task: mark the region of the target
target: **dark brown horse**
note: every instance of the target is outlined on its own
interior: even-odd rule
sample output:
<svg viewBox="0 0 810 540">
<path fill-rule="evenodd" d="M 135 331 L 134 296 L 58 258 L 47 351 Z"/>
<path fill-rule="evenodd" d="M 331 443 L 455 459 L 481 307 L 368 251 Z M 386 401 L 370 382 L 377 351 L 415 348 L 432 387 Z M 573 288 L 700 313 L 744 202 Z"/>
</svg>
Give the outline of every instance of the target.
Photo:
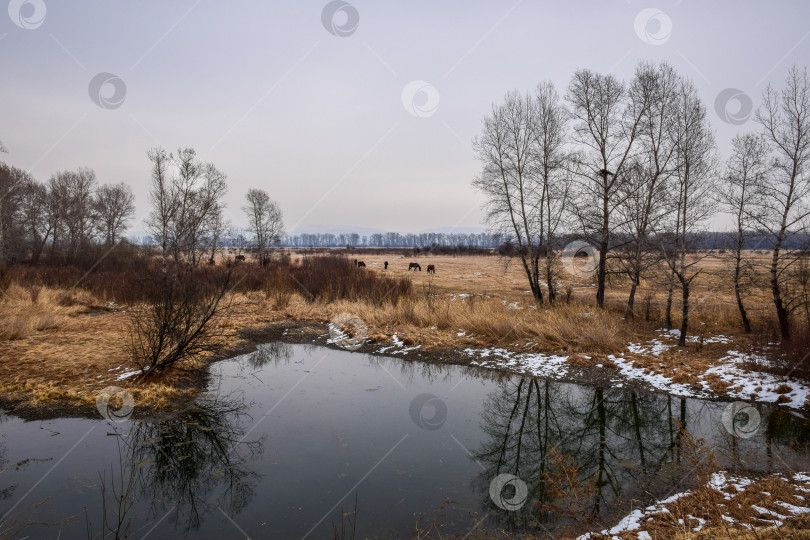
<svg viewBox="0 0 810 540">
<path fill-rule="evenodd" d="M 421 271 L 421 267 L 418 263 L 414 262 L 411 262 L 409 265 L 408 271 L 414 270 L 414 271 L 418 270 Z"/>
<path fill-rule="evenodd" d="M 435 265 L 431 264 L 427 266 L 427 273 L 430 273 L 435 274 Z"/>
<path fill-rule="evenodd" d="M 358 261 L 357 264 L 358 267 L 366 268 L 366 264 L 362 261 Z"/>
</svg>

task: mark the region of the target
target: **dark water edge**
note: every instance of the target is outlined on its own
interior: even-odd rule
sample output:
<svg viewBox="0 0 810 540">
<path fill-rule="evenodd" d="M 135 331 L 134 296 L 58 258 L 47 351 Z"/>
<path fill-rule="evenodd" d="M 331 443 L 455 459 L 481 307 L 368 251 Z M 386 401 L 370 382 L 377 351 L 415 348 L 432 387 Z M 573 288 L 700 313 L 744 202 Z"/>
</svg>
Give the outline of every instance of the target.
<svg viewBox="0 0 810 540">
<path fill-rule="evenodd" d="M 690 457 L 700 454 L 701 437 L 727 470 L 751 474 L 808 469 L 810 437 L 807 420 L 773 407 L 757 406 L 762 423 L 751 438 L 733 437 L 721 422 L 726 403 L 677 398 L 664 394 L 548 381 L 465 367 L 374 356 L 319 347 L 278 343 L 212 366 L 208 392 L 183 411 L 150 419 L 149 411 L 140 411 L 123 424 L 100 419 L 67 418 L 27 422 L 11 416 L 0 415 L 0 538 L 127 538 L 326 538 L 356 518 L 358 538 L 402 538 L 437 525 L 443 536 L 490 529 L 555 535 L 567 529 L 577 518 L 549 511 L 563 505 L 551 482 L 567 456 L 588 489 L 571 493 L 598 528 L 646 502 L 691 488 L 699 472 Z M 503 474 L 513 474 L 527 486 L 527 501 L 514 511 L 501 508 L 489 493 L 494 479 Z"/>
</svg>

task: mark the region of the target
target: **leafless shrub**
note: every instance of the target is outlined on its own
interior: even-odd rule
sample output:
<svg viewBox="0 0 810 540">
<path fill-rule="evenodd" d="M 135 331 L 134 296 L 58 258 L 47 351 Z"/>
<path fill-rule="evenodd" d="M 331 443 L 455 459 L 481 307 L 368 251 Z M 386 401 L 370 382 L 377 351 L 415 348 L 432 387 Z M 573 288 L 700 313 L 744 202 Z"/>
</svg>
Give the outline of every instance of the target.
<svg viewBox="0 0 810 540">
<path fill-rule="evenodd" d="M 339 300 L 365 300 L 375 304 L 386 302 L 395 304 L 402 298 L 411 294 L 412 284 L 409 278 L 393 278 L 380 275 L 367 269 L 355 267 L 348 258 L 337 256 L 316 256 L 303 258 L 300 265 L 291 265 L 289 271 L 292 278 L 308 300 L 328 302 Z"/>
<path fill-rule="evenodd" d="M 216 340 L 217 332 L 215 322 L 227 312 L 226 296 L 232 287 L 233 265 L 224 273 L 207 272 L 203 269 L 180 263 L 155 279 L 158 288 L 156 301 L 145 307 L 133 310 L 131 322 L 129 347 L 132 360 L 141 370 L 145 378 L 173 366 L 179 362 L 206 353 L 216 352 L 220 345 Z"/>
</svg>

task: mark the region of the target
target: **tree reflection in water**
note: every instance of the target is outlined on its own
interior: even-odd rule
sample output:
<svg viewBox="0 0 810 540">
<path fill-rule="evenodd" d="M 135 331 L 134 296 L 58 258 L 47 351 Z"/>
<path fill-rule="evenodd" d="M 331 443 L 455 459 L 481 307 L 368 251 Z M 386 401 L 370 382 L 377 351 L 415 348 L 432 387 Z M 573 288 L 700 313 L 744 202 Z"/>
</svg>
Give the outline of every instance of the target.
<svg viewBox="0 0 810 540">
<path fill-rule="evenodd" d="M 262 344 L 257 347 L 257 350 L 247 356 L 247 366 L 254 370 L 260 369 L 268 365 L 276 366 L 280 364 L 288 364 L 292 356 L 292 347 L 288 344 L 280 342 L 272 342 L 274 343 Z"/>
<path fill-rule="evenodd" d="M 198 529 L 208 514 L 219 508 L 231 515 L 237 515 L 251 500 L 261 475 L 252 470 L 252 463 L 261 455 L 263 440 L 242 441 L 246 434 L 247 407 L 243 401 L 219 397 L 204 397 L 195 401 L 193 408 L 167 419 L 133 422 L 128 432 L 122 435 L 119 467 L 100 473 L 102 497 L 102 520 L 105 537 L 127 538 L 133 522 L 133 505 L 149 505 L 150 523 L 168 519 L 185 532 Z M 88 522 L 88 533 L 94 529 Z"/>
<path fill-rule="evenodd" d="M 198 528 L 205 513 L 220 506 L 231 515 L 238 513 L 249 503 L 259 476 L 250 470 L 249 464 L 262 450 L 262 441 L 242 442 L 245 431 L 241 422 L 246 415 L 244 403 L 222 399 L 201 399 L 196 402 L 194 408 L 170 420 L 153 423 L 138 423 L 129 435 L 129 443 L 133 451 L 134 462 L 139 465 L 140 484 L 144 496 L 153 498 L 157 507 L 174 507 L 174 519 L 177 525 L 182 525 L 186 530 Z"/>
<path fill-rule="evenodd" d="M 6 458 L 7 450 L 6 444 L 0 441 L 0 478 L 2 478 L 3 473 L 9 469 L 8 464 L 8 459 Z M 6 500 L 13 496 L 14 493 L 18 485 L 14 484 L 3 487 L 3 484 L 0 484 L 0 500 Z M 0 423 L 5 422 L 6 418 L 5 414 L 0 410 Z M 2 523 L 0 523 L 0 531 L 2 531 Z"/>
<path fill-rule="evenodd" d="M 688 419 L 685 399 L 681 401 L 679 410 L 674 411 L 671 397 L 654 394 L 640 394 L 621 389 L 581 388 L 572 394 L 570 386 L 526 377 L 502 383 L 498 391 L 488 396 L 481 427 L 488 438 L 474 456 L 484 467 L 476 486 L 484 497 L 486 510 L 497 515 L 500 525 L 512 530 L 564 528 L 575 523 L 598 523 L 612 517 L 618 497 L 642 496 L 678 477 L 681 448 Z M 527 484 L 529 496 L 526 503 L 519 511 L 507 512 L 497 507 L 489 497 L 490 481 L 503 473 L 514 474 Z"/>
</svg>

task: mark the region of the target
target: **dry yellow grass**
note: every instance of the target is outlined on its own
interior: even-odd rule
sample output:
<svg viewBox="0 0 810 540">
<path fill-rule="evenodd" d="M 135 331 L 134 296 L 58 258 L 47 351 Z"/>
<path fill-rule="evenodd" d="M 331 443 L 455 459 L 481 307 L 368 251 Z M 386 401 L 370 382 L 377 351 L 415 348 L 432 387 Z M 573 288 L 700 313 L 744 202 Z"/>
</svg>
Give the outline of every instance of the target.
<svg viewBox="0 0 810 540">
<path fill-rule="evenodd" d="M 393 277 L 409 275 L 413 281 L 413 296 L 394 305 L 341 301 L 329 304 L 307 302 L 304 290 L 299 294 L 269 291 L 234 295 L 230 317 L 221 323 L 221 343 L 231 346 L 238 344 L 240 331 L 293 321 L 325 324 L 339 313 L 351 313 L 365 320 L 372 340 L 389 343 L 394 333 L 407 344 L 421 344 L 425 350 L 497 345 L 523 351 L 576 353 L 604 363 L 604 355 L 624 351 L 628 341 L 651 338 L 660 322 L 623 321 L 620 305 L 626 297 L 626 283 L 612 282 L 607 299 L 617 308 L 600 312 L 593 308 L 594 286 L 582 280 L 564 280 L 563 288 L 572 288 L 572 303 L 551 309 L 533 304 L 519 260 L 488 256 L 447 256 L 409 257 L 390 255 L 360 255 L 370 271 L 383 272 Z M 107 306 L 84 291 L 34 290 L 12 285 L 0 302 L 0 390 L 5 398 L 34 404 L 55 401 L 88 405 L 93 403 L 98 390 L 112 384 L 132 389 L 146 403 L 159 406 L 169 403 L 172 396 L 187 396 L 194 392 L 191 377 L 174 373 L 146 385 L 136 384 L 135 378 L 116 380 L 121 373 L 134 369 L 129 363 L 126 344 L 130 306 Z M 705 259 L 707 271 L 697 282 L 695 320 L 704 322 L 708 333 L 737 333 L 736 313 L 727 277 L 711 272 L 722 267 L 720 259 Z M 677 382 L 691 382 L 723 353 L 722 346 L 698 349 L 691 345 L 685 352 L 669 352 L 661 358 L 636 358 L 636 365 L 677 378 Z M 657 282 L 649 282 L 637 294 L 641 306 L 645 295 L 654 293 L 658 310 L 667 292 Z M 406 271 L 411 260 L 436 266 L 436 275 Z M 767 297 L 751 300 L 752 311 L 768 309 Z M 387 272 L 382 269 L 386 260 L 390 263 Z"/>
<path fill-rule="evenodd" d="M 652 538 L 671 539 L 743 539 L 810 538 L 810 514 L 793 515 L 784 505 L 801 508 L 806 506 L 806 486 L 795 483 L 792 479 L 781 475 L 771 475 L 751 482 L 740 491 L 735 486 L 725 486 L 722 490 L 708 485 L 703 485 L 674 501 L 663 506 L 667 511 L 651 512 L 640 521 L 641 528 L 610 535 L 594 534 L 592 538 L 611 538 L 638 539 L 640 530 L 646 531 Z M 778 521 L 782 524 L 777 527 L 774 521 Z M 783 517 L 777 519 L 774 514 Z"/>
</svg>

